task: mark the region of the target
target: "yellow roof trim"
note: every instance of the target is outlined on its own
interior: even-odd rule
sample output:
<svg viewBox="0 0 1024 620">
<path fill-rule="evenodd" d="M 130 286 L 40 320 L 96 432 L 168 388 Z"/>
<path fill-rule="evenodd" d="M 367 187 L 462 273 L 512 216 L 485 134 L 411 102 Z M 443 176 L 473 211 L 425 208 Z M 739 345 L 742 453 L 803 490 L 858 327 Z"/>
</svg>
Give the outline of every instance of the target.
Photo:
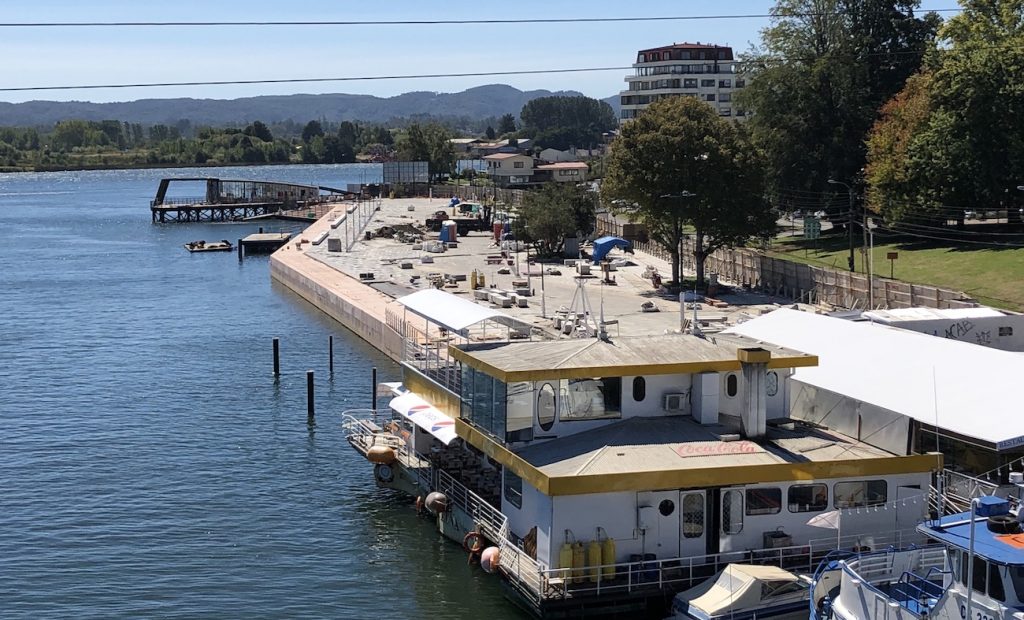
<svg viewBox="0 0 1024 620">
<path fill-rule="evenodd" d="M 741 369 L 740 359 L 687 362 L 667 364 L 649 364 L 625 366 L 621 365 L 509 371 L 502 370 L 473 356 L 469 353 L 450 344 L 449 353 L 452 358 L 459 362 L 506 383 L 521 381 L 539 381 L 559 379 L 583 379 L 599 377 L 631 376 L 644 375 L 693 374 L 708 372 L 722 372 L 737 371 Z M 804 355 L 791 357 L 772 357 L 768 364 L 768 368 L 775 369 L 818 366 L 818 356 Z"/>
<path fill-rule="evenodd" d="M 716 487 L 779 482 L 820 480 L 849 477 L 894 475 L 935 471 L 942 468 L 943 459 L 941 454 L 931 453 L 923 455 L 896 456 L 838 461 L 739 465 L 735 466 L 630 473 L 557 476 L 551 477 L 461 419 L 455 419 L 457 435 L 506 467 L 544 494 L 550 496 L 560 496 L 614 492 Z"/>
</svg>

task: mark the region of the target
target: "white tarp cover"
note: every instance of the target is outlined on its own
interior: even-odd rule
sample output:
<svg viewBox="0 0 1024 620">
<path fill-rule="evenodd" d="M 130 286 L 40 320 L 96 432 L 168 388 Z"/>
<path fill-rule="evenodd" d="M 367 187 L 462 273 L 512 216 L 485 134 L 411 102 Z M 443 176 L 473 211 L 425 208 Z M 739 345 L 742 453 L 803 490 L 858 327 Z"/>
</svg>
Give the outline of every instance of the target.
<svg viewBox="0 0 1024 620">
<path fill-rule="evenodd" d="M 760 608 L 762 601 L 762 583 L 772 583 L 776 588 L 783 583 L 799 581 L 797 576 L 780 568 L 769 566 L 743 565 L 730 564 L 708 586 L 707 582 L 687 592 L 681 593 L 678 597 L 688 600 L 691 607 L 691 615 L 698 609 L 707 617 L 714 617 L 728 613 Z"/>
<path fill-rule="evenodd" d="M 1024 445 L 1024 417 L 1020 416 L 1020 383 L 1024 373 L 1024 355 L 974 344 L 975 333 L 961 341 L 865 322 L 858 322 L 787 309 L 780 309 L 730 328 L 726 333 L 735 333 L 766 342 L 811 353 L 819 357 L 819 366 L 797 369 L 793 377 L 797 381 L 850 397 L 962 436 L 990 442 L 1002 450 Z"/>
<path fill-rule="evenodd" d="M 389 401 L 389 405 L 392 409 L 405 416 L 415 424 L 432 435 L 447 446 L 457 437 L 455 430 L 455 424 L 454 420 L 434 407 L 414 393 L 407 392 Z"/>
<path fill-rule="evenodd" d="M 412 312 L 452 331 L 461 332 L 474 325 L 488 320 L 513 328 L 529 330 L 530 324 L 498 311 L 438 289 L 426 289 L 397 299 L 396 301 Z"/>
</svg>

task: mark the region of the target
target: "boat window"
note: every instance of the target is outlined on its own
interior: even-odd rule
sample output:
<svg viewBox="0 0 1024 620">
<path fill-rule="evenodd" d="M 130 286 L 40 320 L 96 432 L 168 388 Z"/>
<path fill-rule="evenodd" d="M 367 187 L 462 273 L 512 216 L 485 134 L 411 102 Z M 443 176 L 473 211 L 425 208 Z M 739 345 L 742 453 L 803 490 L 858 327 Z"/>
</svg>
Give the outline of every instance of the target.
<svg viewBox="0 0 1024 620">
<path fill-rule="evenodd" d="M 1024 565 L 1016 565 L 1008 567 L 1010 577 L 1012 581 L 1017 600 L 1024 600 Z"/>
<path fill-rule="evenodd" d="M 522 479 L 517 475 L 505 468 L 504 472 L 503 495 L 508 502 L 517 508 L 522 508 Z"/>
<path fill-rule="evenodd" d="M 646 396 L 646 381 L 644 377 L 638 377 L 633 378 L 632 389 L 632 394 L 634 402 L 642 402 Z"/>
<path fill-rule="evenodd" d="M 560 389 L 559 416 L 562 421 L 587 420 L 597 419 L 618 418 L 621 414 L 621 377 L 569 380 L 562 380 Z"/>
<path fill-rule="evenodd" d="M 781 509 L 781 488 L 754 488 L 746 490 L 746 516 L 778 514 Z"/>
<path fill-rule="evenodd" d="M 684 538 L 699 538 L 703 536 L 704 532 L 704 496 L 699 493 L 690 493 L 683 496 L 682 504 L 682 525 Z"/>
<path fill-rule="evenodd" d="M 735 397 L 738 392 L 738 377 L 734 374 L 729 374 L 726 379 L 726 395 L 729 397 Z"/>
<path fill-rule="evenodd" d="M 871 481 L 861 481 L 841 482 L 834 484 L 834 508 L 846 508 L 867 507 L 884 505 L 887 500 L 887 483 L 883 480 L 875 480 Z"/>
<path fill-rule="evenodd" d="M 784 581 L 771 581 L 762 583 L 761 590 L 761 599 L 779 596 L 802 590 L 804 587 L 800 582 Z"/>
<path fill-rule="evenodd" d="M 508 384 L 506 406 L 507 415 L 506 426 L 506 442 L 529 441 L 533 439 L 533 384 L 529 382 L 515 382 Z"/>
<path fill-rule="evenodd" d="M 555 418 L 555 393 L 554 389 L 550 383 L 545 383 L 538 392 L 538 405 L 537 407 L 538 423 L 542 430 L 548 431 L 552 428 Z"/>
<path fill-rule="evenodd" d="M 1002 576 L 1003 569 L 999 565 L 992 563 L 988 563 L 988 594 L 991 598 L 1004 603 L 1006 599 L 1003 583 Z"/>
<path fill-rule="evenodd" d="M 673 514 L 675 510 L 675 503 L 669 499 L 665 499 L 660 502 L 659 507 L 659 511 L 662 516 L 669 516 Z"/>
<path fill-rule="evenodd" d="M 743 528 L 743 493 L 739 490 L 728 490 L 723 493 L 722 500 L 722 525 L 723 533 L 731 535 L 740 533 Z"/>
<path fill-rule="evenodd" d="M 819 512 L 825 510 L 828 506 L 828 487 L 824 484 L 809 484 L 805 485 L 794 485 L 789 487 L 787 501 L 790 512 L 798 513 L 803 512 Z"/>
<path fill-rule="evenodd" d="M 986 587 L 985 587 L 987 574 L 986 567 L 987 569 L 986 562 L 981 556 L 975 556 L 974 561 L 972 586 L 974 590 L 982 593 L 986 592 Z"/>
<path fill-rule="evenodd" d="M 966 586 L 967 582 L 968 562 L 968 556 L 965 552 L 961 554 L 960 569 L 959 580 L 962 585 Z"/>
</svg>

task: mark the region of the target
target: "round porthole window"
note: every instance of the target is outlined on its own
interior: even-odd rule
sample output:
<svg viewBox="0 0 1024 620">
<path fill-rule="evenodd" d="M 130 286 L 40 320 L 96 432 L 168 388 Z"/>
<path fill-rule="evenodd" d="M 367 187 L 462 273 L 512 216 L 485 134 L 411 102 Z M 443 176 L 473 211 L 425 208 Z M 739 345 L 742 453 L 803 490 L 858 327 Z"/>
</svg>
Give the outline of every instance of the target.
<svg viewBox="0 0 1024 620">
<path fill-rule="evenodd" d="M 633 378 L 632 389 L 633 400 L 636 402 L 641 402 L 645 400 L 646 394 L 646 381 L 644 377 L 638 377 Z"/>
<path fill-rule="evenodd" d="M 729 374 L 726 379 L 726 393 L 728 397 L 735 397 L 738 392 L 738 377 L 734 374 Z"/>
<path fill-rule="evenodd" d="M 660 514 L 664 516 L 668 516 L 672 515 L 675 509 L 675 504 L 671 499 L 666 499 L 661 501 L 659 505 L 659 510 Z"/>
<path fill-rule="evenodd" d="M 774 396 L 778 393 L 779 381 L 778 374 L 773 371 L 766 374 L 766 386 L 767 394 L 770 398 Z"/>
</svg>

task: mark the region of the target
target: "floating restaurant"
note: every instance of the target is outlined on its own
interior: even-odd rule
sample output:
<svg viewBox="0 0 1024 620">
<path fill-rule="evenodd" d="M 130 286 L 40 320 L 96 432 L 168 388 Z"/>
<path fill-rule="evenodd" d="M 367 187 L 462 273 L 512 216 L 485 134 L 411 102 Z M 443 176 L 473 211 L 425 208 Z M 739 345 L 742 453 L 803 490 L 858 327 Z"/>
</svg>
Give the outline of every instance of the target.
<svg viewBox="0 0 1024 620">
<path fill-rule="evenodd" d="M 899 456 L 832 429 L 782 416 L 783 384 L 795 369 L 817 366 L 815 355 L 735 334 L 702 338 L 686 334 L 527 341 L 533 332 L 529 323 L 441 291 L 423 291 L 398 299 L 386 320 L 403 338 L 402 381 L 383 386 L 392 397 L 387 411 L 347 411 L 344 422 L 349 443 L 374 464 L 376 484 L 416 496 L 446 536 L 459 542 L 488 570 L 500 574 L 508 597 L 537 617 L 664 613 L 673 595 L 716 574 L 731 562 L 769 564 L 808 572 L 835 548 L 882 548 L 920 540 L 914 527 L 927 515 L 932 476 L 943 467 L 940 454 Z M 816 518 L 843 509 L 842 531 L 823 529 Z"/>
</svg>

